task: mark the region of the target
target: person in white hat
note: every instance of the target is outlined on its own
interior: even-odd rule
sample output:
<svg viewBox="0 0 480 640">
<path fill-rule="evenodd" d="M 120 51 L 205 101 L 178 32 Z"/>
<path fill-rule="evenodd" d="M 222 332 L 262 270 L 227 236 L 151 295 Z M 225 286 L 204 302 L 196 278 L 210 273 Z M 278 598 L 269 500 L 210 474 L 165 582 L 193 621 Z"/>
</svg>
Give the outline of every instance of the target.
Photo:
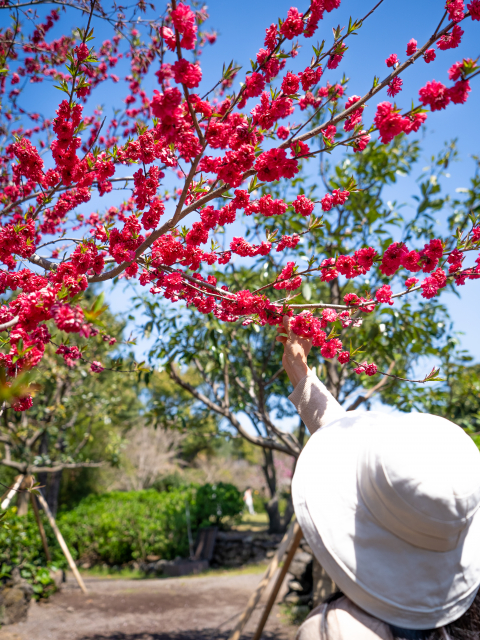
<svg viewBox="0 0 480 640">
<path fill-rule="evenodd" d="M 289 397 L 312 435 L 299 458 L 292 484 L 292 493 L 296 516 L 313 553 L 340 590 L 336 597 L 313 610 L 298 632 L 298 640 L 480 640 L 480 453 L 471 439 L 460 427 L 441 417 L 422 413 L 400 414 L 344 410 L 306 364 L 311 342 L 294 335 L 285 316 L 284 328 L 276 339 L 284 344 L 283 365 L 295 389 Z"/>
</svg>

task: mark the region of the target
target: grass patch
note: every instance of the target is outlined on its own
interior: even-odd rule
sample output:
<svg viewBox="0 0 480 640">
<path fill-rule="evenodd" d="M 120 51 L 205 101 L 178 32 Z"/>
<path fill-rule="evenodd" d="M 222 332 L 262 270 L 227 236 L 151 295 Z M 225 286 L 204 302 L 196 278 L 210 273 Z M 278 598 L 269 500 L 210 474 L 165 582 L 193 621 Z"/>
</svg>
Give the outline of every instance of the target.
<svg viewBox="0 0 480 640">
<path fill-rule="evenodd" d="M 263 574 L 268 566 L 269 562 L 264 562 L 262 563 L 248 564 L 242 567 L 220 568 L 210 568 L 205 571 L 195 575 L 185 576 L 190 578 L 228 575 L 231 576 L 237 576 L 255 574 Z"/>
<path fill-rule="evenodd" d="M 250 530 L 258 532 L 263 531 L 267 531 L 269 526 L 268 516 L 266 512 L 253 514 L 251 516 L 248 512 L 244 512 L 240 523 L 232 527 L 233 530 L 242 531 Z"/>
<path fill-rule="evenodd" d="M 305 620 L 310 612 L 310 608 L 306 605 L 299 605 L 291 603 L 282 603 L 280 607 L 282 621 L 286 624 L 297 626 L 300 626 Z"/>
<path fill-rule="evenodd" d="M 87 578 L 120 579 L 125 579 L 138 580 L 143 579 L 147 580 L 154 579 L 167 579 L 167 576 L 163 576 L 147 575 L 138 569 L 122 568 L 118 570 L 114 570 L 110 567 L 95 566 L 89 569 L 80 569 L 82 576 Z M 180 577 L 184 578 L 209 577 L 221 576 L 225 575 L 234 576 L 253 574 L 263 574 L 268 566 L 268 562 L 249 564 L 242 567 L 220 568 L 210 568 L 200 573 Z"/>
<path fill-rule="evenodd" d="M 117 579 L 142 579 L 146 578 L 145 574 L 139 570 L 126 567 L 115 570 L 111 567 L 104 567 L 100 565 L 89 568 L 91 569 L 79 569 L 81 575 L 87 578 L 89 577 L 94 578 Z"/>
</svg>

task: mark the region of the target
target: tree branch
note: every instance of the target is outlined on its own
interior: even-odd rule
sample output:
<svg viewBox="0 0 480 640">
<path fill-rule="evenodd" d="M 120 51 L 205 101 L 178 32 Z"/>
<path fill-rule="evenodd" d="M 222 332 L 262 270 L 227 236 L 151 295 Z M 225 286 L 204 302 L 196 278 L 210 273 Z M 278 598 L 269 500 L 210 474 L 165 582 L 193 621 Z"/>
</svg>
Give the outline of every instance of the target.
<svg viewBox="0 0 480 640">
<path fill-rule="evenodd" d="M 172 379 L 194 397 L 200 401 L 211 410 L 227 419 L 238 432 L 241 435 L 251 443 L 264 448 L 277 450 L 292 455 L 291 450 L 271 439 L 253 436 L 246 431 L 238 420 L 235 415 L 231 413 L 228 409 L 221 406 L 214 402 L 187 382 L 181 378 L 175 369 L 175 364 L 170 362 L 169 374 Z"/>
<path fill-rule="evenodd" d="M 0 459 L 0 464 L 17 470 L 21 472 L 21 473 L 25 473 L 27 470 L 27 464 L 25 463 L 19 463 L 5 458 L 1 460 Z"/>
<path fill-rule="evenodd" d="M 18 323 L 19 320 L 19 316 L 15 316 L 12 320 L 6 322 L 0 325 L 0 331 L 3 331 L 14 326 Z"/>
<path fill-rule="evenodd" d="M 55 473 L 64 469 L 89 468 L 98 468 L 104 466 L 105 462 L 101 462 L 87 462 L 67 463 L 63 463 L 56 466 L 48 467 L 38 467 L 34 466 L 29 468 L 30 473 Z"/>
<path fill-rule="evenodd" d="M 390 363 L 390 364 L 386 375 L 385 373 L 381 380 L 364 395 L 358 396 L 355 400 L 347 409 L 347 411 L 353 411 L 357 409 L 360 405 L 368 400 L 388 382 L 388 376 L 392 371 L 395 365 L 395 361 Z"/>
</svg>

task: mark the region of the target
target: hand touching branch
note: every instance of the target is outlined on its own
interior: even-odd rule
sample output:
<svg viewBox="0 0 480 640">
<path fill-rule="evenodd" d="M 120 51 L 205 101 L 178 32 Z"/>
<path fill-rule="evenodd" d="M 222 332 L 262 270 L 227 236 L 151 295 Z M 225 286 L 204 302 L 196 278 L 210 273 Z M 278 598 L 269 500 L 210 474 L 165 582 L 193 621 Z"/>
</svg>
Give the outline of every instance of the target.
<svg viewBox="0 0 480 640">
<path fill-rule="evenodd" d="M 283 316 L 283 327 L 277 327 L 278 334 L 276 340 L 280 342 L 284 345 L 284 351 L 282 359 L 282 363 L 291 383 L 295 386 L 308 374 L 310 370 L 307 364 L 307 358 L 312 346 L 312 341 L 300 337 L 294 333 L 290 327 L 290 318 Z"/>
</svg>

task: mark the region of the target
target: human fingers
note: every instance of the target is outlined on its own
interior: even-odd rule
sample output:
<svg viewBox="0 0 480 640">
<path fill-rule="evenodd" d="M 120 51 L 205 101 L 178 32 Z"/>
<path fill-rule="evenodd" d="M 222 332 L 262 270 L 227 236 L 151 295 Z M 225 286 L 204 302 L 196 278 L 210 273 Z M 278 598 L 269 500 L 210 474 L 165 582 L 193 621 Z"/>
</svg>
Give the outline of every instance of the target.
<svg viewBox="0 0 480 640">
<path fill-rule="evenodd" d="M 286 335 L 288 339 L 292 339 L 292 331 L 290 327 L 290 318 L 286 315 L 284 315 L 282 319 L 283 327 Z"/>
<path fill-rule="evenodd" d="M 288 339 L 288 335 L 285 331 L 285 327 L 281 325 L 277 325 L 277 329 L 276 327 L 277 332 L 276 341 L 278 341 L 284 344 L 286 343 Z"/>
</svg>

